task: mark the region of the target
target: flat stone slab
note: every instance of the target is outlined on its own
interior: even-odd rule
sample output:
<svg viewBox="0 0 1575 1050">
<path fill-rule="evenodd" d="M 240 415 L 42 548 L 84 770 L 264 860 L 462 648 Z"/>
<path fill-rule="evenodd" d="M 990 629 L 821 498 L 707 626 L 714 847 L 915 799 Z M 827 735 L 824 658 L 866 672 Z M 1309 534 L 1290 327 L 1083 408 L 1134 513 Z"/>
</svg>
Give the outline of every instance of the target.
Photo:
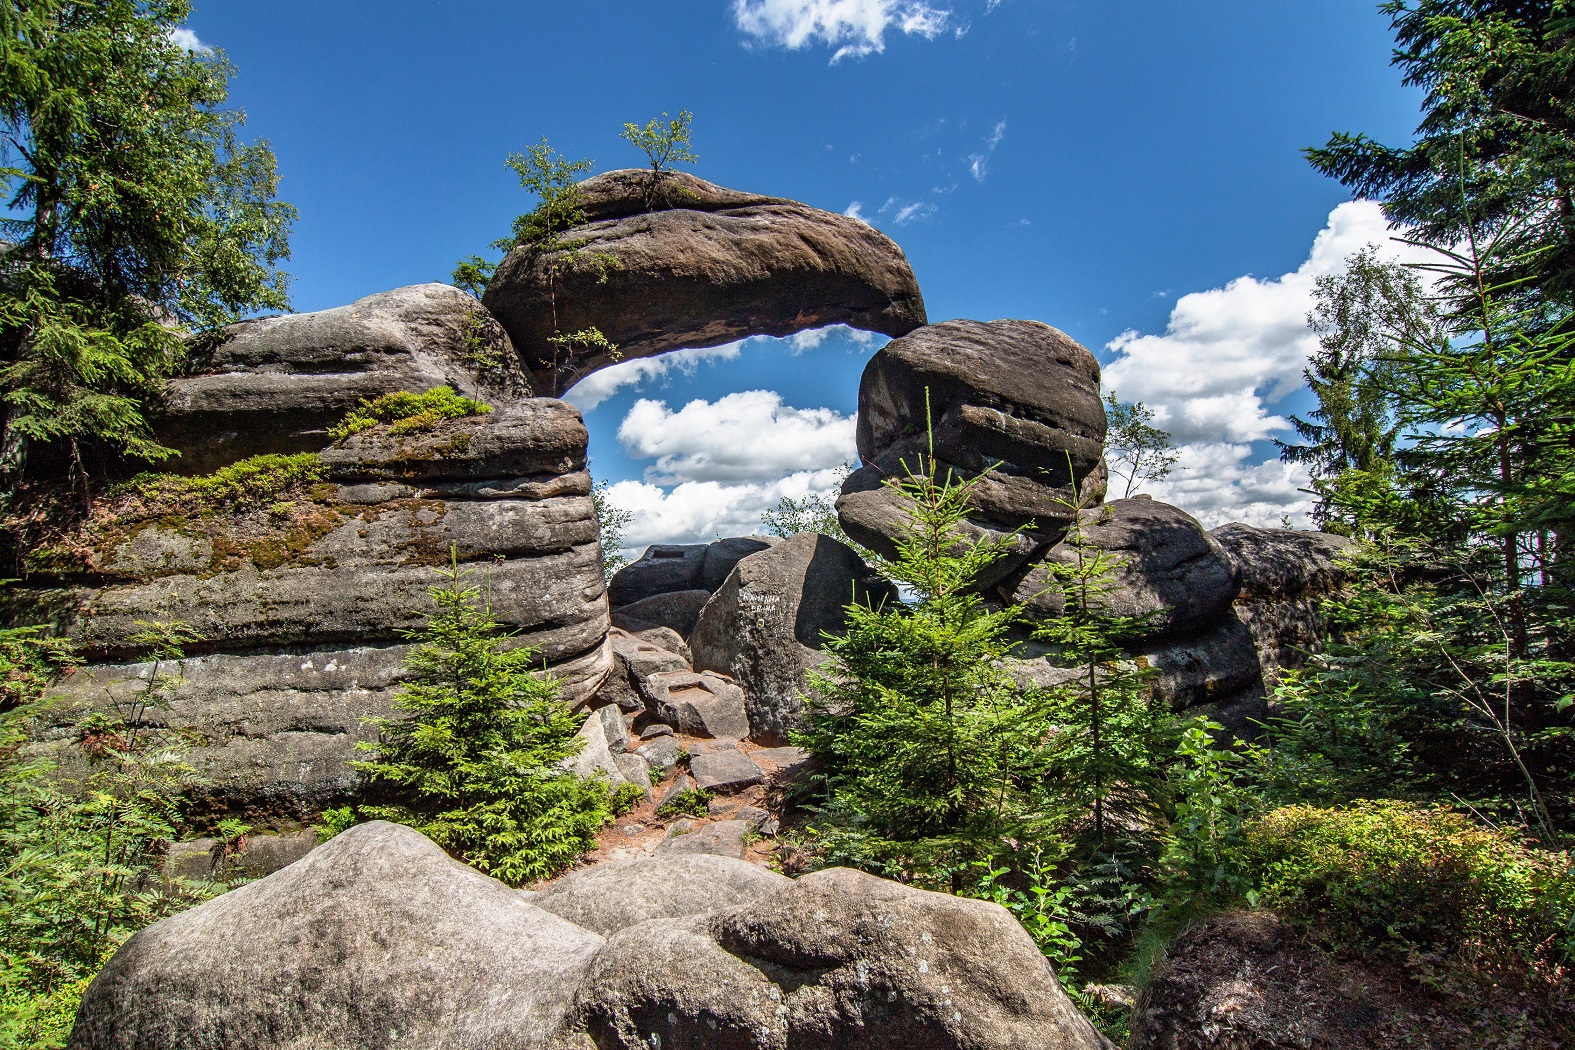
<svg viewBox="0 0 1575 1050">
<path fill-rule="evenodd" d="M 691 771 L 699 788 L 725 794 L 733 794 L 753 785 L 763 783 L 764 775 L 760 767 L 746 755 L 735 749 L 730 749 L 692 756 Z"/>
<path fill-rule="evenodd" d="M 746 822 L 739 820 L 729 820 L 710 823 L 688 832 L 670 837 L 656 847 L 656 855 L 685 854 L 702 854 L 728 857 L 734 859 L 742 859 L 745 849 L 745 835 L 751 828 Z"/>
</svg>

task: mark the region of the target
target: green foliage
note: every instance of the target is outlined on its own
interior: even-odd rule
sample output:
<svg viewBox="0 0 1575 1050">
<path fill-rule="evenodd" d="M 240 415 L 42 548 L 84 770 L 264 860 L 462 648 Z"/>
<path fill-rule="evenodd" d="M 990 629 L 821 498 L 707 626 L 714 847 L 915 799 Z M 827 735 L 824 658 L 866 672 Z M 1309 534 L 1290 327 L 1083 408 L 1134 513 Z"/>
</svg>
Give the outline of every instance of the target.
<svg viewBox="0 0 1575 1050">
<path fill-rule="evenodd" d="M 466 582 L 472 570 L 459 568 L 457 557 L 430 595 L 437 608 L 424 627 L 410 635 L 417 643 L 407 659 L 405 684 L 395 702 L 398 716 L 367 720 L 380 731 L 378 741 L 358 745 L 373 757 L 354 764 L 373 788 L 392 796 L 386 804 L 360 806 L 362 816 L 406 822 L 464 861 L 513 885 L 551 877 L 595 845 L 596 834 L 611 816 L 608 784 L 599 780 L 583 780 L 563 768 L 582 746 L 576 733 L 584 718 L 571 712 L 553 678 L 535 670 L 536 651 L 516 645 L 493 616 L 480 588 Z"/>
<path fill-rule="evenodd" d="M 0 116 L 15 166 L 0 170 L 9 209 L 0 229 L 16 246 L 5 255 L 0 307 L 0 382 L 4 398 L 4 467 L 18 470 L 28 444 L 66 442 L 75 454 L 83 440 L 103 440 L 138 458 L 159 459 L 170 453 L 149 436 L 142 403 L 183 359 L 181 340 L 165 321 L 207 330 L 261 309 L 284 309 L 286 277 L 273 267 L 288 255 L 287 232 L 296 210 L 273 199 L 278 180 L 268 144 L 243 145 L 236 137 L 243 115 L 224 108 L 231 67 L 218 52 L 185 52 L 172 37 L 190 11 L 184 0 L 102 4 L 69 0 L 7 1 L 0 6 L 6 48 L 0 58 Z"/>
<path fill-rule="evenodd" d="M 344 806 L 324 810 L 321 814 L 318 823 L 312 826 L 320 843 L 327 841 L 360 822 L 360 818 L 353 806 Z"/>
<path fill-rule="evenodd" d="M 1078 963 L 1082 961 L 1083 942 L 1071 925 L 1078 919 L 1074 910 L 1073 889 L 1066 885 L 1056 885 L 1054 865 L 1046 865 L 1041 851 L 1035 851 L 1023 867 L 1025 886 L 1021 889 L 1009 887 L 1001 879 L 1013 870 L 1008 867 L 990 867 L 969 895 L 991 901 L 1008 909 L 1023 926 L 1052 965 L 1064 988 L 1075 995 L 1078 989 Z"/>
<path fill-rule="evenodd" d="M 127 487 L 143 499 L 167 506 L 192 505 L 210 507 L 247 502 L 262 502 L 291 489 L 324 481 L 328 470 L 315 452 L 291 455 L 265 454 L 238 461 L 208 475 L 189 477 L 166 474 L 141 474 L 131 480 Z"/>
<path fill-rule="evenodd" d="M 695 789 L 680 793 L 660 806 L 655 814 L 659 817 L 669 817 L 686 815 L 700 817 L 707 816 L 709 803 L 713 796 L 709 790 Z"/>
<path fill-rule="evenodd" d="M 1337 508 L 1351 497 L 1345 490 L 1374 478 L 1389 479 L 1403 426 L 1395 396 L 1397 381 L 1413 351 L 1438 345 L 1446 338 L 1438 309 L 1409 268 L 1381 260 L 1372 245 L 1349 257 L 1342 273 L 1317 277 L 1314 309 L 1307 317 L 1320 345 L 1303 374 L 1319 405 L 1306 417 L 1290 417 L 1302 444 L 1280 443 L 1281 459 L 1306 464 L 1321 497 L 1313 513 L 1320 526 L 1350 532 L 1355 523 L 1342 517 Z"/>
<path fill-rule="evenodd" d="M 634 521 L 632 512 L 620 508 L 611 502 L 607 495 L 608 484 L 604 481 L 596 484 L 591 493 L 598 519 L 600 545 L 604 580 L 609 583 L 614 575 L 630 561 L 623 552 L 625 544 L 624 530 Z"/>
<path fill-rule="evenodd" d="M 1319 928 L 1337 943 L 1351 947 L 1515 958 L 1522 965 L 1550 971 L 1575 962 L 1575 880 L 1567 853 L 1536 850 L 1446 808 L 1424 808 L 1394 801 L 1359 801 L 1338 809 L 1297 806 L 1279 808 L 1250 823 L 1246 832 L 1245 860 L 1260 874 L 1263 903 Z"/>
<path fill-rule="evenodd" d="M 1053 783 L 1068 812 L 1091 813 L 1092 850 L 1109 854 L 1113 827 L 1145 827 L 1164 824 L 1169 803 L 1165 769 L 1176 748 L 1176 721 L 1162 701 L 1153 700 L 1147 685 L 1152 673 L 1131 663 L 1121 644 L 1143 633 L 1144 620 L 1107 614 L 1103 601 L 1118 561 L 1086 538 L 1087 523 L 1104 512 L 1094 509 L 1083 511 L 1069 505 L 1076 516 L 1063 542 L 1073 558 L 1043 563 L 1064 596 L 1064 613 L 1036 627 L 1035 636 L 1054 645 L 1052 661 L 1080 671 L 1078 678 L 1049 692 L 1049 717 L 1057 730 L 1051 743 Z"/>
<path fill-rule="evenodd" d="M 1176 797 L 1175 816 L 1160 866 L 1164 910 L 1184 916 L 1243 899 L 1255 901 L 1256 890 L 1243 868 L 1244 822 L 1253 810 L 1256 801 L 1232 776 L 1242 757 L 1238 752 L 1217 746 L 1212 735 L 1221 732 L 1221 726 L 1204 720 L 1187 727 L 1176 750 L 1179 758 L 1172 771 Z"/>
<path fill-rule="evenodd" d="M 180 737 L 160 727 L 164 719 L 157 714 L 181 680 L 171 669 L 191 634 L 178 622 L 142 622 L 136 641 L 148 648 L 153 666 L 128 691 L 115 690 L 112 710 L 89 715 L 74 727 L 71 742 L 53 742 L 72 755 L 68 773 L 38 741 L 48 713 L 41 695 L 49 680 L 73 661 L 68 647 L 32 629 L 0 631 L 0 668 L 13 688 L 10 707 L 0 713 L 0 1047 L 62 1047 L 86 984 L 120 944 L 141 927 L 221 891 L 224 887 L 166 880 L 160 867 L 164 851 L 182 830 L 181 803 L 199 781 L 184 759 Z"/>
<path fill-rule="evenodd" d="M 522 187 L 536 196 L 538 203 L 535 209 L 514 219 L 510 236 L 494 241 L 492 247 L 506 254 L 517 247 L 530 246 L 544 252 L 551 252 L 566 247 L 561 234 L 585 221 L 577 183 L 579 177 L 591 169 L 593 163 L 587 159 L 569 161 L 552 149 L 544 138 L 522 152 L 513 152 L 505 159 L 505 165 L 516 173 Z M 480 298 L 495 273 L 498 264 L 474 254 L 460 261 L 452 275 L 453 283 Z"/>
<path fill-rule="evenodd" d="M 995 856 L 1005 839 L 1052 844 L 1057 823 L 1038 787 L 1051 759 L 1045 708 L 1039 696 L 1020 690 L 999 664 L 1010 648 L 1005 633 L 1017 610 L 989 610 L 972 587 L 982 571 L 1002 556 L 1005 542 L 963 543 L 958 533 L 974 483 L 936 478 L 931 457 L 923 470 L 889 482 L 904 502 L 909 522 L 894 559 L 875 564 L 883 576 L 910 589 L 918 601 L 912 607 L 849 605 L 847 634 L 826 640 L 829 666 L 811 674 L 807 729 L 794 739 L 820 759 L 814 785 L 818 799 L 813 834 L 825 858 L 920 882 L 961 888 L 966 870 Z"/>
<path fill-rule="evenodd" d="M 619 784 L 612 793 L 609 803 L 610 812 L 614 816 L 620 816 L 630 811 L 639 805 L 645 798 L 645 791 L 641 786 L 627 782 Z"/>
<path fill-rule="evenodd" d="M 690 151 L 690 137 L 693 114 L 684 109 L 676 119 L 669 119 L 666 111 L 643 126 L 626 122 L 621 137 L 627 140 L 645 153 L 651 164 L 653 174 L 660 174 L 671 170 L 674 164 L 695 164 L 699 158 Z"/>
<path fill-rule="evenodd" d="M 432 428 L 442 421 L 485 414 L 492 411 L 492 407 L 475 400 L 459 396 L 450 386 L 439 386 L 422 393 L 396 392 L 364 400 L 328 432 L 335 442 L 341 442 L 354 435 L 384 423 L 391 424 L 389 433 L 397 435 L 412 433 Z"/>
<path fill-rule="evenodd" d="M 1126 478 L 1123 498 L 1130 497 L 1134 489 L 1146 481 L 1162 480 L 1170 475 L 1178 459 L 1168 432 L 1150 425 L 1155 414 L 1140 401 L 1135 403 L 1121 402 L 1113 392 L 1104 398 L 1107 423 L 1106 454 L 1113 462 L 1115 475 Z"/>
<path fill-rule="evenodd" d="M 1570 222 L 1569 193 L 1575 182 L 1575 123 L 1568 100 L 1575 97 L 1575 18 L 1562 0 L 1389 0 L 1380 7 L 1390 18 L 1397 42 L 1393 62 L 1404 71 L 1405 82 L 1424 91 L 1423 119 L 1410 146 L 1386 146 L 1364 135 L 1341 133 L 1306 154 L 1317 169 L 1340 180 L 1355 196 L 1383 201 L 1389 219 L 1413 228 L 1430 244 L 1462 244 L 1469 234 L 1519 223 L 1511 251 L 1493 268 L 1491 284 L 1528 278 L 1524 293 L 1569 304 L 1575 289 L 1575 225 Z"/>
</svg>

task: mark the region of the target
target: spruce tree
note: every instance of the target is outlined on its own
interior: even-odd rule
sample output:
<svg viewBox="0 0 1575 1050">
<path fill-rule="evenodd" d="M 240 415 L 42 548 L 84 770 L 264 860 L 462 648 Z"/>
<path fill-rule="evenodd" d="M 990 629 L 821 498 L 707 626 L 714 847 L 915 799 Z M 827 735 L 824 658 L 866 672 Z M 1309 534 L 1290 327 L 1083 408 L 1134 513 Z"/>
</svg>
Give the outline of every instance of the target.
<svg viewBox="0 0 1575 1050">
<path fill-rule="evenodd" d="M 362 807 L 361 814 L 410 824 L 460 859 L 515 886 L 555 875 L 595 845 L 596 835 L 612 814 L 607 783 L 582 779 L 563 767 L 582 747 L 576 733 L 583 721 L 562 698 L 558 683 L 537 668 L 538 652 L 516 644 L 493 616 L 480 588 L 465 582 L 473 570 L 461 569 L 456 558 L 430 593 L 438 609 L 424 627 L 410 635 L 417 643 L 406 660 L 407 680 L 394 704 L 399 716 L 367 720 L 381 733 L 377 742 L 358 745 L 374 756 L 354 766 L 368 778 L 371 789 L 392 796 L 385 804 Z"/>
<path fill-rule="evenodd" d="M 1019 611 L 1014 607 L 989 609 L 975 588 L 981 572 L 1004 555 L 1005 542 L 970 543 L 958 533 L 975 482 L 936 476 L 934 457 L 926 457 L 921 468 L 887 483 L 903 496 L 909 522 L 893 559 L 878 559 L 874 567 L 914 597 L 912 604 L 890 604 L 877 608 L 849 605 L 847 634 L 826 641 L 830 664 L 811 676 L 808 728 L 795 739 L 818 757 L 816 837 L 824 858 L 924 884 L 960 889 L 968 875 L 1017 842 L 1053 843 L 1057 822 L 1040 787 L 1051 757 L 1049 725 L 1040 696 L 1020 688 L 1000 664 L 1009 651 L 1008 627 Z"/>
</svg>

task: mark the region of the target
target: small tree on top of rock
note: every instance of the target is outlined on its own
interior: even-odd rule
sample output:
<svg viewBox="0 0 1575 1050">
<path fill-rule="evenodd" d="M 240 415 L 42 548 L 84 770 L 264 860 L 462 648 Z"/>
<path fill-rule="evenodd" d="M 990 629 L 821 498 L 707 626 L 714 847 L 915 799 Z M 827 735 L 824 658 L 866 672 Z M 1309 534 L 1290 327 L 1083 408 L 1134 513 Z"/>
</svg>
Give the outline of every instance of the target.
<svg viewBox="0 0 1575 1050">
<path fill-rule="evenodd" d="M 1113 461 L 1114 473 L 1126 479 L 1122 498 L 1130 497 L 1134 489 L 1144 482 L 1161 480 L 1171 475 L 1178 458 L 1167 432 L 1151 425 L 1155 413 L 1141 402 L 1121 402 L 1113 392 L 1105 396 L 1107 424 L 1106 453 Z"/>
<path fill-rule="evenodd" d="M 629 141 L 644 152 L 650 160 L 653 173 L 660 174 L 671 170 L 676 163 L 696 164 L 699 158 L 690 151 L 690 135 L 693 116 L 689 110 L 683 110 L 676 119 L 669 119 L 666 111 L 643 126 L 626 122 L 621 137 Z"/>
<path fill-rule="evenodd" d="M 612 814 L 607 784 L 578 777 L 561 766 L 581 749 L 577 731 L 583 719 L 569 710 L 555 681 L 534 668 L 539 654 L 527 647 L 513 647 L 479 588 L 465 582 L 471 571 L 458 568 L 457 558 L 443 574 L 444 582 L 429 591 L 438 611 L 412 638 L 418 642 L 407 659 L 407 683 L 394 703 L 399 717 L 367 719 L 381 733 L 378 742 L 357 745 L 374 756 L 354 765 L 374 787 L 395 796 L 387 804 L 362 807 L 362 815 L 409 824 L 467 863 L 514 885 L 557 874 L 595 844 L 596 835 Z"/>
</svg>

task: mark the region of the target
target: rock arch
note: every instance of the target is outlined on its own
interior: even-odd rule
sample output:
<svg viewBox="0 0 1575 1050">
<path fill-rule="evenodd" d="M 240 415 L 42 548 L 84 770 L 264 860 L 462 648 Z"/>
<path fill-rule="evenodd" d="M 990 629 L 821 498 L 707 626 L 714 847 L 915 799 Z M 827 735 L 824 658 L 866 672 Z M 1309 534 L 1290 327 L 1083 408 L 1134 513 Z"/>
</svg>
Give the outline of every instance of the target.
<svg viewBox="0 0 1575 1050">
<path fill-rule="evenodd" d="M 555 397 L 592 372 L 621 360 L 653 356 L 679 349 L 714 346 L 752 335 L 784 336 L 837 323 L 899 337 L 927 323 L 920 287 L 903 252 L 893 241 L 864 222 L 792 201 L 726 189 L 684 173 L 669 173 L 653 185 L 649 171 L 621 170 L 597 175 L 578 186 L 587 222 L 563 235 L 569 251 L 515 248 L 502 262 L 482 301 L 510 336 L 539 393 Z M 555 346 L 553 337 L 594 328 L 617 347 L 616 357 L 600 346 Z"/>
</svg>

